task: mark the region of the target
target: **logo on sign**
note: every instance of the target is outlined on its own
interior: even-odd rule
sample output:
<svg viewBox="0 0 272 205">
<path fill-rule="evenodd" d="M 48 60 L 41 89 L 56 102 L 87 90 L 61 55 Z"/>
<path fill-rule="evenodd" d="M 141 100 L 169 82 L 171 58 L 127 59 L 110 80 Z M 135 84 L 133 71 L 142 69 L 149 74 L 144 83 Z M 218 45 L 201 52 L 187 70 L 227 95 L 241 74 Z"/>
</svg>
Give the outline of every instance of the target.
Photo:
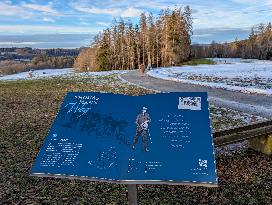
<svg viewBox="0 0 272 205">
<path fill-rule="evenodd" d="M 179 97 L 179 102 L 178 109 L 182 109 L 195 110 L 201 110 L 201 97 Z"/>
</svg>

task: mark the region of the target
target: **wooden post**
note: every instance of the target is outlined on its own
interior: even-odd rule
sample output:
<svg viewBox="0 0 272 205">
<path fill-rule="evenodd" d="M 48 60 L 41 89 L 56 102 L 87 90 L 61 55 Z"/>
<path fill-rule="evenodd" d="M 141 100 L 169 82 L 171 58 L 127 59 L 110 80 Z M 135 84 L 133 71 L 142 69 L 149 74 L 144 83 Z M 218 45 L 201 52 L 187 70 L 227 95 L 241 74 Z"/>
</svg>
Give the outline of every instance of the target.
<svg viewBox="0 0 272 205">
<path fill-rule="evenodd" d="M 138 201 L 137 190 L 137 185 L 135 184 L 129 184 L 128 186 L 127 184 L 128 192 L 128 197 L 129 205 L 138 205 Z"/>
</svg>

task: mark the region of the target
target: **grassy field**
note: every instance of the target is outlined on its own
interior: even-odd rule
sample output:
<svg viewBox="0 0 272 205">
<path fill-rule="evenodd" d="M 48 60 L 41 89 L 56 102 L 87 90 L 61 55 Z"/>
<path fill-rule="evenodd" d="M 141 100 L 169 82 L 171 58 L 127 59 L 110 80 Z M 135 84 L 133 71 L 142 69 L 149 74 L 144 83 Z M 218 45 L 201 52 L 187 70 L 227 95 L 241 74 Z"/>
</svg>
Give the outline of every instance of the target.
<svg viewBox="0 0 272 205">
<path fill-rule="evenodd" d="M 115 75 L 106 77 L 94 77 L 23 81 L 9 82 L 0 82 L 0 204 L 127 204 L 126 186 L 104 183 L 75 180 L 43 178 L 30 177 L 29 172 L 33 162 L 41 146 L 67 91 L 95 91 L 119 93 L 134 95 L 140 95 L 151 92 L 146 90 L 122 83 Z M 207 188 L 199 187 L 158 185 L 154 186 L 149 185 L 139 186 L 139 196 L 140 204 L 272 204 L 271 194 L 272 178 L 272 158 L 251 150 L 245 149 L 227 156 L 221 155 L 216 157 L 219 180 L 219 188 Z M 214 129 L 221 129 L 251 122 L 261 119 L 256 117 L 221 108 L 211 107 L 211 113 Z"/>
<path fill-rule="evenodd" d="M 196 65 L 205 64 L 211 65 L 216 64 L 214 61 L 208 59 L 202 58 L 200 59 L 193 59 L 184 63 L 183 65 L 188 65 L 192 66 Z"/>
</svg>

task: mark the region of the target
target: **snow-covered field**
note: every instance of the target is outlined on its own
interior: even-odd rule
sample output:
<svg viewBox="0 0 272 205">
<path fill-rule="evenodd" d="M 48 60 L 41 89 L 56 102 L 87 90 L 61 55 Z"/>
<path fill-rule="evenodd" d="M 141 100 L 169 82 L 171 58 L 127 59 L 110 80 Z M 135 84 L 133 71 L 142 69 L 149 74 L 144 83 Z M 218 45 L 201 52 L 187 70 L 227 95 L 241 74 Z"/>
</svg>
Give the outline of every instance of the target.
<svg viewBox="0 0 272 205">
<path fill-rule="evenodd" d="M 225 89 L 227 90 L 238 91 L 246 93 L 255 93 L 267 95 L 272 95 L 272 61 L 268 61 L 249 59 L 245 60 L 241 59 L 233 59 L 211 59 L 218 63 L 215 65 L 206 65 L 190 66 L 174 67 L 155 69 L 148 72 L 148 75 L 158 78 L 169 80 L 178 81 L 186 83 L 195 84 L 199 85 Z"/>
<path fill-rule="evenodd" d="M 29 73 L 31 72 L 25 72 L 9 75 L 5 75 L 7 76 L 0 77 L 0 80 L 24 80 L 39 79 L 43 78 L 60 77 L 66 77 L 85 76 L 106 76 L 114 74 L 121 74 L 127 72 L 127 71 L 116 70 L 112 71 L 94 72 L 89 72 L 77 73 L 71 68 L 66 68 L 62 69 L 50 69 L 36 70 L 32 72 L 32 74 Z"/>
</svg>

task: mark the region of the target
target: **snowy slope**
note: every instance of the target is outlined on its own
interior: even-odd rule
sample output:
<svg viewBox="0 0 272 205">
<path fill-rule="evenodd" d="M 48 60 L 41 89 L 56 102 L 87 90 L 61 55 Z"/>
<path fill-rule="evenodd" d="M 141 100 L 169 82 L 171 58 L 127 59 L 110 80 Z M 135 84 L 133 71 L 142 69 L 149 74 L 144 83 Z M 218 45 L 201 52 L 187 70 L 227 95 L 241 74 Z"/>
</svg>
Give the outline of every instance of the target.
<svg viewBox="0 0 272 205">
<path fill-rule="evenodd" d="M 116 70 L 114 71 L 93 72 L 75 73 L 73 69 L 71 68 L 66 68 L 62 69 L 50 69 L 36 70 L 32 72 L 32 79 L 30 76 L 29 72 L 24 72 L 0 77 L 0 80 L 24 80 L 39 79 L 43 78 L 60 77 L 64 77 L 83 76 L 105 76 L 113 74 L 117 74 L 127 72 L 127 71 Z"/>
<path fill-rule="evenodd" d="M 235 58 L 206 58 L 209 59 L 219 64 L 230 64 L 245 63 L 262 64 L 269 64 L 272 62 L 268 60 L 249 59 Z"/>
<path fill-rule="evenodd" d="M 267 95 L 272 95 L 272 61 L 251 60 L 233 59 L 213 59 L 218 63 L 215 65 L 208 65 L 188 66 L 176 67 L 162 68 L 149 71 L 148 75 L 158 78 L 164 79 L 205 86 L 249 93 L 257 93 Z"/>
</svg>

